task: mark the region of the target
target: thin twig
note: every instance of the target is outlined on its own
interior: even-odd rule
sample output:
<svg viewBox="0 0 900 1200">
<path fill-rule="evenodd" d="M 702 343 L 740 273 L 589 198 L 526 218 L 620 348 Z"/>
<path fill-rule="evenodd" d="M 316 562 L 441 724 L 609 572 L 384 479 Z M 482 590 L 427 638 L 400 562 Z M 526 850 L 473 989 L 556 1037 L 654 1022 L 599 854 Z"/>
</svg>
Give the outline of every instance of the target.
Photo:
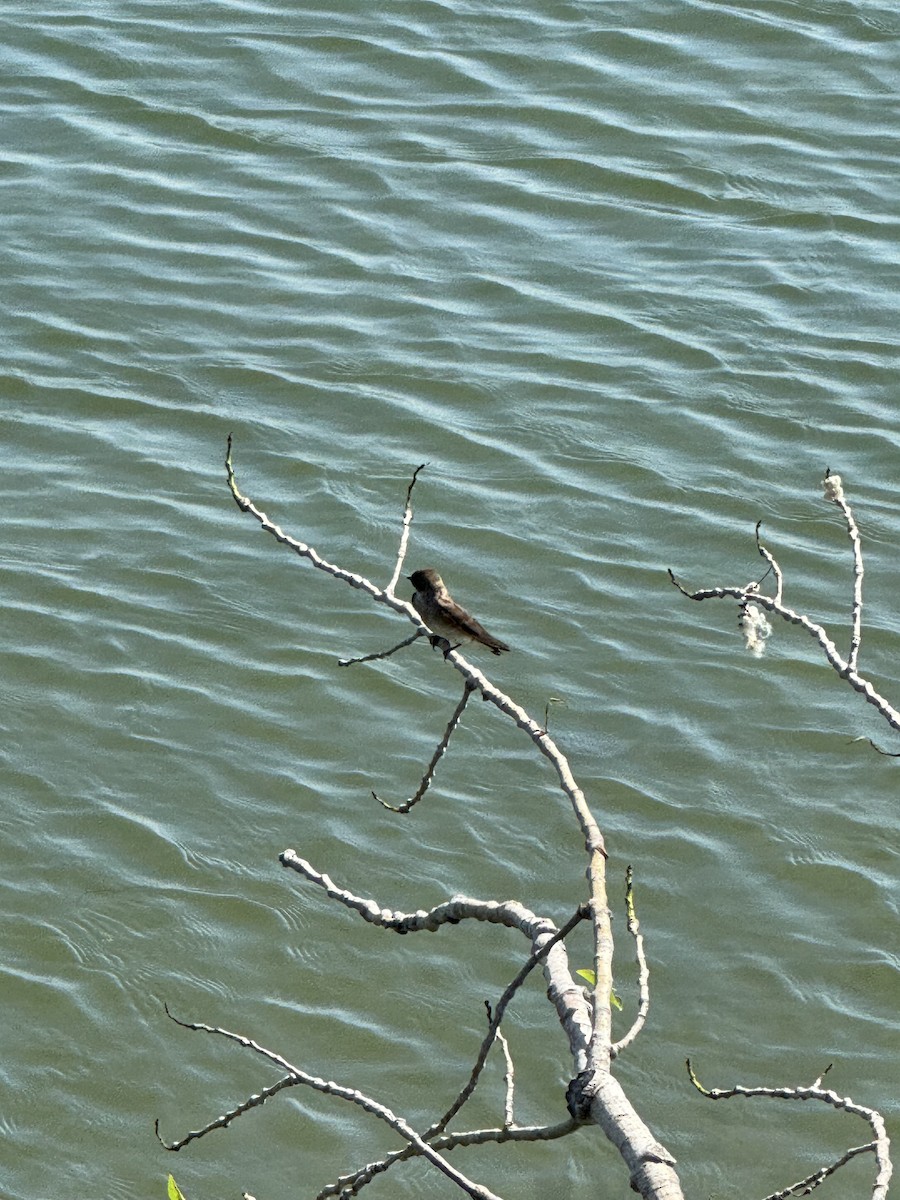
<svg viewBox="0 0 900 1200">
<path fill-rule="evenodd" d="M 196 1022 L 187 1022 L 174 1017 L 167 1008 L 167 1012 L 173 1021 L 187 1029 L 216 1034 L 250 1049 L 272 1062 L 287 1070 L 291 1079 L 324 1093 L 349 1101 L 386 1123 L 410 1143 L 435 1166 L 465 1192 L 478 1200 L 499 1200 L 495 1193 L 469 1180 L 432 1147 L 422 1140 L 418 1134 L 405 1120 L 377 1101 L 357 1090 L 312 1075 L 292 1065 L 280 1055 L 262 1046 L 251 1039 L 223 1028 Z M 205 1130 L 196 1132 L 181 1141 L 182 1146 L 193 1137 L 202 1136 Z M 210 1124 L 209 1129 L 219 1127 L 220 1121 Z"/>
<path fill-rule="evenodd" d="M 475 687 L 466 678 L 462 696 L 451 717 L 441 741 L 438 745 L 415 794 L 403 803 L 394 807 L 372 791 L 373 797 L 386 808 L 395 813 L 406 814 L 423 798 L 431 783 L 438 763 L 447 749 L 451 737 Z"/>
<path fill-rule="evenodd" d="M 859 530 L 851 509 L 844 496 L 841 477 L 836 474 L 832 474 L 829 467 L 826 471 L 824 482 L 824 497 L 839 507 L 846 521 L 848 534 L 853 548 L 854 566 L 854 588 L 852 612 L 850 649 L 848 660 L 851 670 L 856 671 L 860 649 L 861 637 L 862 591 L 864 571 Z"/>
<path fill-rule="evenodd" d="M 876 1145 L 875 1141 L 850 1149 L 831 1164 L 820 1168 L 805 1178 L 774 1193 L 769 1194 L 764 1200 L 786 1200 L 793 1195 L 808 1195 L 827 1178 L 835 1173 L 842 1166 L 853 1158 L 863 1153 L 870 1152 L 875 1152 Z"/>
<path fill-rule="evenodd" d="M 225 464 L 228 486 L 238 507 L 255 518 L 266 532 L 271 533 L 281 544 L 285 545 L 300 556 L 308 559 L 313 565 L 357 589 L 365 591 L 374 599 L 412 616 L 414 623 L 424 631 L 428 631 L 412 607 L 387 594 L 363 577 L 355 573 L 347 571 L 322 558 L 314 548 L 286 534 L 247 498 L 238 490 L 232 460 L 232 435 L 228 433 Z"/>
<path fill-rule="evenodd" d="M 392 577 L 385 590 L 388 594 L 392 595 L 399 580 L 408 545 L 410 528 L 413 514 L 411 503 L 412 492 L 419 474 L 425 468 L 426 464 L 422 463 L 414 471 L 407 490 L 405 507 L 397 559 Z"/>
<path fill-rule="evenodd" d="M 473 1093 L 506 1010 L 514 996 L 536 965 L 547 957 L 589 913 L 587 906 L 581 906 L 563 926 L 544 941 L 535 940 L 535 950 L 502 994 L 500 999 L 493 1008 L 488 1030 L 482 1042 L 468 1081 L 449 1108 L 439 1120 L 429 1127 L 423 1136 L 430 1139 L 443 1131 Z"/>
<path fill-rule="evenodd" d="M 161 1136 L 159 1130 L 159 1118 L 154 1122 L 155 1133 L 162 1146 L 168 1151 L 177 1152 L 191 1142 L 201 1138 L 216 1128 L 227 1128 L 233 1120 L 254 1108 L 258 1107 L 287 1087 L 298 1086 L 306 1081 L 291 1074 L 284 1077 L 274 1084 L 262 1089 L 201 1128 L 189 1132 L 181 1138 L 167 1143 Z M 199 1028 L 179 1021 L 176 1022 L 188 1028 Z"/>
<path fill-rule="evenodd" d="M 636 911 L 633 894 L 633 871 L 630 864 L 626 869 L 626 898 L 627 928 L 635 943 L 635 952 L 639 970 L 638 982 L 639 998 L 639 1010 L 634 1022 L 628 1032 L 612 1046 L 612 1053 L 615 1058 L 636 1039 L 647 1019 L 650 1005 L 649 970 L 644 949 L 643 937 Z"/>
<path fill-rule="evenodd" d="M 900 757 L 900 752 L 890 752 L 877 745 L 872 739 L 865 736 L 861 736 L 851 739 L 851 743 L 862 741 L 868 742 L 872 749 L 882 756 L 893 757 Z"/>
<path fill-rule="evenodd" d="M 426 636 L 423 630 L 417 630 L 410 636 L 388 650 L 368 654 L 363 656 L 347 659 L 338 659 L 338 665 L 344 667 L 388 658 L 396 652 L 412 643 L 421 637 Z"/>
<path fill-rule="evenodd" d="M 443 1134 L 431 1143 L 436 1149 L 442 1152 L 461 1147 L 512 1142 L 529 1142 L 554 1140 L 568 1135 L 581 1127 L 579 1122 L 570 1118 L 551 1126 L 518 1126 L 511 1128 L 492 1128 Z M 417 1154 L 416 1148 L 408 1144 L 401 1149 L 388 1154 L 383 1158 L 338 1178 L 319 1192 L 315 1200 L 337 1196 L 342 1200 L 355 1195 L 376 1176 L 385 1172 L 397 1163 L 408 1160 Z"/>
<path fill-rule="evenodd" d="M 498 1027 L 495 1037 L 504 1056 L 505 1068 L 504 1078 L 506 1086 L 506 1097 L 504 1107 L 504 1113 L 503 1128 L 507 1129 L 515 1127 L 514 1110 L 515 1086 L 515 1070 L 507 1038 Z M 486 1001 L 485 1005 L 489 1022 L 493 1019 L 490 1003 Z"/>
<path fill-rule="evenodd" d="M 758 552 L 768 563 L 775 576 L 776 581 L 775 602 L 779 604 L 782 602 L 783 590 L 783 574 L 777 562 L 774 557 L 766 547 L 760 542 L 760 535 L 761 521 L 758 521 L 755 528 L 755 535 Z"/>
</svg>

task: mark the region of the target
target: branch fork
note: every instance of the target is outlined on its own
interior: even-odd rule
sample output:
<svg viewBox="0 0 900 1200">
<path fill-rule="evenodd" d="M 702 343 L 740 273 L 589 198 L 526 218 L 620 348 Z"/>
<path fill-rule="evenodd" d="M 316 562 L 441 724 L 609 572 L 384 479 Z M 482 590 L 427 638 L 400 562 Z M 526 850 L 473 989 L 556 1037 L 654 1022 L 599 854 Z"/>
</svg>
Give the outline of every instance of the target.
<svg viewBox="0 0 900 1200">
<path fill-rule="evenodd" d="M 843 515 L 853 553 L 853 587 L 849 648 L 846 658 L 842 655 L 824 627 L 786 605 L 783 600 L 784 578 L 778 562 L 760 540 L 761 523 L 757 523 L 755 532 L 757 551 L 768 565 L 762 579 L 740 586 L 721 585 L 690 591 L 681 584 L 671 569 L 667 571 L 671 582 L 686 598 L 697 601 L 726 598 L 736 600 L 739 606 L 739 621 L 748 649 L 758 657 L 762 654 L 771 629 L 761 610 L 802 628 L 819 643 L 827 661 L 840 677 L 874 707 L 893 730 L 900 733 L 900 713 L 858 670 L 861 644 L 862 590 L 864 571 L 859 530 L 853 513 L 845 497 L 841 477 L 828 471 L 823 482 L 824 498 L 838 507 Z M 773 595 L 765 594 L 761 589 L 763 581 L 771 573 L 776 581 Z"/>
</svg>

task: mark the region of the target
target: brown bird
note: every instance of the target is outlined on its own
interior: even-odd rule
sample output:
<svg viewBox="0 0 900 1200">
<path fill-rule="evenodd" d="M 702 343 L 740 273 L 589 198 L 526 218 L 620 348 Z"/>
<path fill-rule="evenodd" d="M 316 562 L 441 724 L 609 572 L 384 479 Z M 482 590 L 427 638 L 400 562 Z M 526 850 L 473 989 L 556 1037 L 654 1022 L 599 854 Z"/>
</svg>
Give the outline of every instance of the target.
<svg viewBox="0 0 900 1200">
<path fill-rule="evenodd" d="M 408 578 L 416 590 L 412 598 L 412 604 L 422 619 L 434 633 L 458 644 L 462 642 L 477 642 L 487 647 L 496 655 L 511 649 L 508 645 L 488 633 L 486 629 L 451 597 L 440 575 L 433 569 L 416 570 Z"/>
</svg>

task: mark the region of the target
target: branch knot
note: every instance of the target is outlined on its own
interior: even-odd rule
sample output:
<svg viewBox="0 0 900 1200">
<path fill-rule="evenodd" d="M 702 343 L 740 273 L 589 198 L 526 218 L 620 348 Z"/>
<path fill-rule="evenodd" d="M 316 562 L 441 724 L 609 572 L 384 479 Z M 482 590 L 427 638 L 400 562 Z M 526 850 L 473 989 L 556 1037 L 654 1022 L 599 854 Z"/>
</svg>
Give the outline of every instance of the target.
<svg viewBox="0 0 900 1200">
<path fill-rule="evenodd" d="M 588 1069 L 581 1072 L 569 1083 L 566 1093 L 566 1101 L 568 1110 L 573 1119 L 580 1121 L 588 1121 L 590 1117 L 590 1110 L 597 1088 L 595 1081 L 596 1074 L 594 1070 Z"/>
</svg>

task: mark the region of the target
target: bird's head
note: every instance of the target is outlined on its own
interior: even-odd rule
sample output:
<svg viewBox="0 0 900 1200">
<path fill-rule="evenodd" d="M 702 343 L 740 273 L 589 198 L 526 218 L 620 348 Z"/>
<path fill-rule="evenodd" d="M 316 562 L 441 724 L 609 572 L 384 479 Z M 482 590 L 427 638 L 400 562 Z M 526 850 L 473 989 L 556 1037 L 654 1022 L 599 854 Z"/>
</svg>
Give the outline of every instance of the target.
<svg viewBox="0 0 900 1200">
<path fill-rule="evenodd" d="M 436 570 L 429 568 L 415 571 L 407 577 L 417 591 L 432 588 L 438 588 L 444 585 L 440 575 Z"/>
</svg>

